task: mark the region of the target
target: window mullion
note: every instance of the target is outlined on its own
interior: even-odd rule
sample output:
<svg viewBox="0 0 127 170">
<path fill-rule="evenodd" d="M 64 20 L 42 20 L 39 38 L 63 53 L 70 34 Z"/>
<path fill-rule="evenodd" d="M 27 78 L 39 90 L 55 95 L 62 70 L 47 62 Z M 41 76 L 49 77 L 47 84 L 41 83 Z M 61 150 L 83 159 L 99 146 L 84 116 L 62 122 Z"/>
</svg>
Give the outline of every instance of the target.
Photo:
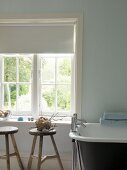
<svg viewBox="0 0 127 170">
<path fill-rule="evenodd" d="M 33 59 L 33 69 L 32 74 L 33 72 L 32 76 L 33 74 L 32 81 L 32 112 L 33 116 L 38 115 L 39 109 L 39 95 L 40 97 L 39 93 L 39 88 L 40 90 L 39 86 L 38 88 L 40 79 L 39 76 L 39 72 L 38 65 L 39 61 L 38 61 L 39 59 L 37 55 L 38 54 L 34 54 Z"/>
<path fill-rule="evenodd" d="M 41 114 L 40 113 L 41 107 L 40 109 L 41 105 L 41 102 L 40 104 L 41 98 L 41 59 L 39 55 L 36 55 L 37 63 L 37 77 L 36 75 L 37 79 L 36 81 L 37 85 L 36 93 L 37 95 L 37 115 Z"/>
<path fill-rule="evenodd" d="M 19 102 L 18 104 L 19 94 L 19 59 L 20 58 L 16 57 L 16 113 L 18 113 L 18 108 Z"/>
<path fill-rule="evenodd" d="M 71 112 L 74 113 L 76 112 L 76 106 L 75 108 L 76 104 L 75 97 L 76 93 L 75 95 L 76 91 L 75 93 L 76 85 L 75 81 L 76 83 L 76 78 L 75 65 L 75 56 L 74 54 L 71 58 L 71 68 L 72 72 L 71 83 Z"/>
<path fill-rule="evenodd" d="M 55 113 L 57 110 L 57 58 L 55 58 Z"/>
</svg>

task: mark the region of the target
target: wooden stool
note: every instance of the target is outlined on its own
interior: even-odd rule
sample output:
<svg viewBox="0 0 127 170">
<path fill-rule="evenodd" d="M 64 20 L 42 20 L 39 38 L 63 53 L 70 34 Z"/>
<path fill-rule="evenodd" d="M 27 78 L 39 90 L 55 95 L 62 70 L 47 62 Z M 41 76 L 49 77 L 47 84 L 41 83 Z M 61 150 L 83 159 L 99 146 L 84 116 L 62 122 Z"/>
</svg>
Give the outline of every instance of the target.
<svg viewBox="0 0 127 170">
<path fill-rule="evenodd" d="M 16 127 L 8 126 L 4 126 L 6 127 L 0 127 L 0 135 L 5 135 L 6 149 L 6 155 L 0 156 L 0 159 L 6 159 L 7 165 L 7 170 L 10 170 L 10 157 L 12 156 L 16 156 L 18 161 L 19 166 L 21 170 L 24 170 L 24 168 L 19 154 L 17 146 L 14 135 L 14 133 L 17 133 L 18 132 L 18 128 Z M 9 136 L 10 134 L 11 138 L 14 149 L 15 152 L 13 153 L 9 153 Z"/>
<path fill-rule="evenodd" d="M 36 128 L 32 129 L 29 132 L 29 134 L 34 135 L 32 146 L 32 147 L 28 163 L 28 170 L 31 170 L 32 160 L 34 157 L 38 158 L 38 161 L 37 170 L 40 170 L 41 166 L 41 165 L 44 161 L 48 159 L 57 158 L 58 160 L 58 162 L 60 166 L 61 170 L 64 170 L 60 157 L 58 151 L 53 135 L 56 134 L 56 130 L 55 129 L 45 132 L 36 130 L 38 129 Z M 56 154 L 54 155 L 46 155 L 42 157 L 42 148 L 43 140 L 43 136 L 47 136 L 50 135 L 51 140 Z M 38 156 L 35 156 L 34 154 L 35 146 L 37 138 L 37 136 L 40 136 L 39 145 L 39 147 Z"/>
</svg>

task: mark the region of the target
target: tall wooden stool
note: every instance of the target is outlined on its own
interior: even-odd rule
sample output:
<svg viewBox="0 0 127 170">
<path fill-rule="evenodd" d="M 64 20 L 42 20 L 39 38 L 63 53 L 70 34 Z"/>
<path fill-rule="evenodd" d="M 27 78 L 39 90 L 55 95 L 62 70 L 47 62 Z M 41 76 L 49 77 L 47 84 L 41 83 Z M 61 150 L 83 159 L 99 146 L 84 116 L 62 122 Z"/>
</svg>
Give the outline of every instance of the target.
<svg viewBox="0 0 127 170">
<path fill-rule="evenodd" d="M 37 170 L 40 170 L 41 169 L 41 165 L 44 161 L 48 159 L 57 158 L 58 160 L 58 162 L 60 166 L 61 170 L 64 170 L 60 157 L 58 151 L 53 135 L 56 134 L 56 130 L 55 129 L 45 132 L 36 130 L 38 129 L 36 128 L 32 129 L 29 132 L 29 134 L 34 135 L 32 146 L 30 155 L 28 163 L 28 170 L 31 170 L 32 160 L 34 157 L 38 158 Z M 54 155 L 48 155 L 42 156 L 42 148 L 43 140 L 43 136 L 50 136 L 54 149 L 56 154 Z M 40 137 L 39 142 L 39 147 L 38 156 L 35 156 L 34 154 L 35 146 L 37 138 L 38 135 Z"/>
<path fill-rule="evenodd" d="M 17 158 L 18 163 L 21 170 L 25 170 L 24 169 L 19 153 L 16 142 L 14 135 L 14 133 L 17 133 L 18 132 L 18 128 L 17 127 L 7 126 L 3 126 L 5 127 L 0 127 L 0 135 L 5 135 L 6 151 L 6 155 L 0 156 L 0 159 L 6 159 L 7 165 L 7 170 L 10 170 L 10 157 L 12 156 L 16 156 Z M 9 153 L 9 136 L 10 134 L 11 138 L 14 149 L 15 152 L 13 153 Z"/>
</svg>

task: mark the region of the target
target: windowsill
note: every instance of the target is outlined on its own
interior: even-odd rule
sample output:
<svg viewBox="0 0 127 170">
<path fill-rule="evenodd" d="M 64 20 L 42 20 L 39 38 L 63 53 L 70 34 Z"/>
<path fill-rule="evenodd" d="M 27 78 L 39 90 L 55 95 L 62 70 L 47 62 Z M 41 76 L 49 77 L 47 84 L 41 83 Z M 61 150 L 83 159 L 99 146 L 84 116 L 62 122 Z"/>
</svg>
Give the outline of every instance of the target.
<svg viewBox="0 0 127 170">
<path fill-rule="evenodd" d="M 27 119 L 30 117 L 23 117 L 22 116 L 23 120 L 19 120 L 17 119 L 21 117 L 12 116 L 14 117 L 12 117 L 5 119 L 0 118 L 0 122 L 10 122 L 8 123 L 12 122 L 13 124 L 13 122 L 20 123 L 35 123 L 36 120 L 30 121 Z M 52 119 L 52 124 L 66 124 L 70 125 L 71 123 L 71 117 L 56 117 L 53 121 Z"/>
</svg>

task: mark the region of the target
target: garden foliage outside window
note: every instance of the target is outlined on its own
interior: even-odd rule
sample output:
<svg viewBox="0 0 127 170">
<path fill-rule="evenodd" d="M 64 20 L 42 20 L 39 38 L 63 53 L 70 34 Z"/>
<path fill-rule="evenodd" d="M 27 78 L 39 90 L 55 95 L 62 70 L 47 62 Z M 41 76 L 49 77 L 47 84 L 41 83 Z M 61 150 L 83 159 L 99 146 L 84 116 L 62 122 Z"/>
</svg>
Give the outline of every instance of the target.
<svg viewBox="0 0 127 170">
<path fill-rule="evenodd" d="M 66 116 L 70 115 L 72 108 L 72 62 L 74 55 L 72 54 L 0 54 L 1 70 L 1 108 L 4 110 L 11 110 L 14 115 L 32 115 L 37 113 L 32 113 L 37 111 L 42 114 L 50 115 L 58 112 L 63 115 Z M 34 99 L 38 99 L 35 102 Z"/>
</svg>

